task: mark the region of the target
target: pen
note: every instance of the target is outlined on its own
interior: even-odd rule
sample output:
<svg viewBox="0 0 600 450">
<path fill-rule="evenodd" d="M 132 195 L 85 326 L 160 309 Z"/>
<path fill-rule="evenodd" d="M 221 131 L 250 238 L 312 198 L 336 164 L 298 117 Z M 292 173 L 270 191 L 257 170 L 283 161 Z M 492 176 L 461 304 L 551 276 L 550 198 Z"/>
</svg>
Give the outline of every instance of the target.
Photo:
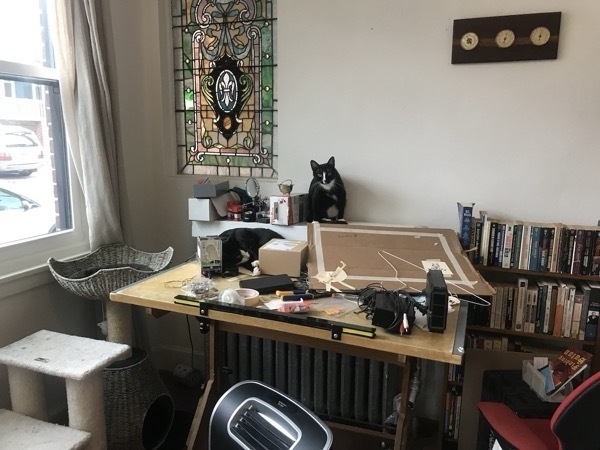
<svg viewBox="0 0 600 450">
<path fill-rule="evenodd" d="M 289 295 L 299 294 L 303 294 L 307 293 L 306 290 L 301 289 L 299 290 L 278 290 L 274 293 L 278 296 Z"/>
</svg>

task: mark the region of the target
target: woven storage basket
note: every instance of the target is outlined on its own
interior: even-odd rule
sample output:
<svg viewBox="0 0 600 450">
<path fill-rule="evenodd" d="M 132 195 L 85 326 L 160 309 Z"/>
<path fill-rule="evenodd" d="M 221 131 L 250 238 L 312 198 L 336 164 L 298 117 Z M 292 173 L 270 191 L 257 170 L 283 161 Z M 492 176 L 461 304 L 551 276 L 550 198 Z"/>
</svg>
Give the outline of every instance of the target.
<svg viewBox="0 0 600 450">
<path fill-rule="evenodd" d="M 108 300 L 110 292 L 152 275 L 167 267 L 171 260 L 174 250 L 170 247 L 160 253 L 150 253 L 137 250 L 124 244 L 108 244 L 100 247 L 96 250 L 81 258 L 67 261 L 60 261 L 49 257 L 48 264 L 51 273 L 62 287 L 79 296 L 94 300 Z"/>
<path fill-rule="evenodd" d="M 139 348 L 133 348 L 131 357 L 114 363 L 103 370 L 106 426 L 107 432 L 107 446 L 109 450 L 155 449 L 159 447 L 167 437 L 174 418 L 174 403 L 157 372 L 153 367 L 145 351 Z"/>
</svg>

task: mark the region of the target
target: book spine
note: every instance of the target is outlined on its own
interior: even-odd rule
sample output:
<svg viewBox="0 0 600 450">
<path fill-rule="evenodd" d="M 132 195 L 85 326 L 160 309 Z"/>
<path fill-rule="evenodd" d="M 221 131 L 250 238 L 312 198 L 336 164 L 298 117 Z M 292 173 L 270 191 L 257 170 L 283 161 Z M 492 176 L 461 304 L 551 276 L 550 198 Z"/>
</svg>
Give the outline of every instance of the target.
<svg viewBox="0 0 600 450">
<path fill-rule="evenodd" d="M 555 254 L 558 241 L 557 231 L 558 233 L 557 227 L 551 227 L 550 230 L 548 253 L 547 261 L 546 270 L 552 272 L 555 265 Z"/>
<path fill-rule="evenodd" d="M 494 257 L 496 250 L 497 235 L 498 223 L 496 222 L 491 222 L 490 224 L 489 243 L 488 247 L 487 264 L 489 266 L 494 266 Z"/>
<path fill-rule="evenodd" d="M 498 223 L 497 229 L 497 233 L 496 244 L 494 252 L 494 267 L 501 267 L 504 248 L 505 228 L 506 224 L 502 223 Z"/>
<path fill-rule="evenodd" d="M 565 296 L 565 290 L 563 286 L 558 286 L 557 291 L 557 298 L 556 303 L 554 324 L 553 331 L 552 335 L 558 337 L 562 336 L 562 329 L 564 308 L 565 302 L 564 304 Z"/>
<path fill-rule="evenodd" d="M 583 253 L 583 249 L 585 242 L 585 236 L 586 230 L 576 229 L 573 253 L 571 264 L 570 274 L 579 275 L 581 270 L 581 264 Z"/>
<path fill-rule="evenodd" d="M 556 283 L 552 281 L 547 283 L 548 285 L 548 294 L 550 301 L 550 313 L 548 327 L 548 334 L 553 336 L 554 331 L 556 311 L 557 306 L 558 288 Z"/>
<path fill-rule="evenodd" d="M 537 271 L 539 263 L 539 250 L 541 234 L 541 227 L 537 226 L 531 226 L 531 237 L 530 244 L 529 257 L 528 270 L 533 271 Z"/>
<path fill-rule="evenodd" d="M 592 255 L 592 260 L 591 264 L 590 275 L 595 276 L 600 275 L 600 229 L 596 233 L 594 248 Z"/>
<path fill-rule="evenodd" d="M 529 256 L 531 233 L 531 225 L 527 224 L 523 224 L 523 230 L 521 244 L 521 251 L 520 258 L 519 269 L 527 270 L 529 266 Z"/>
<path fill-rule="evenodd" d="M 528 282 L 527 278 L 519 278 L 518 281 L 517 306 L 514 317 L 515 325 L 515 331 L 524 331 L 524 318 L 526 307 L 527 294 Z"/>
<path fill-rule="evenodd" d="M 519 268 L 521 250 L 521 246 L 523 230 L 523 224 L 516 224 L 514 228 L 513 237 L 513 248 L 511 253 L 511 257 L 510 268 Z"/>
<path fill-rule="evenodd" d="M 559 246 L 557 256 L 557 264 L 555 272 L 558 273 L 564 273 L 565 270 L 568 251 L 568 242 L 569 236 L 568 238 L 569 231 L 567 227 L 563 226 L 560 231 Z"/>
<path fill-rule="evenodd" d="M 509 285 L 505 285 L 503 288 L 502 297 L 502 303 L 500 315 L 501 315 L 499 326 L 500 329 L 506 329 L 507 314 L 508 306 L 508 298 L 510 287 Z"/>
<path fill-rule="evenodd" d="M 584 282 L 580 282 L 579 287 L 583 293 L 582 304 L 582 308 L 580 321 L 580 325 L 578 339 L 581 340 L 585 340 L 585 332 L 589 306 L 590 296 L 590 287 Z"/>
<path fill-rule="evenodd" d="M 510 268 L 510 264 L 511 260 L 513 243 L 514 228 L 514 224 L 508 222 L 505 226 L 504 242 L 502 260 L 501 268 Z"/>
<path fill-rule="evenodd" d="M 596 235 L 596 230 L 586 230 L 585 236 L 585 240 L 582 257 L 581 265 L 580 274 L 585 276 L 590 275 L 592 263 L 592 257 L 595 245 Z"/>
<path fill-rule="evenodd" d="M 531 308 L 530 319 L 529 332 L 535 333 L 536 325 L 539 321 L 538 300 L 538 291 L 537 287 L 533 287 L 529 289 Z"/>
<path fill-rule="evenodd" d="M 488 215 L 486 211 L 480 211 L 480 216 L 482 223 L 482 233 L 480 249 L 479 253 L 480 259 L 480 264 L 487 265 L 487 260 L 489 244 L 490 228 L 490 223 Z"/>
<path fill-rule="evenodd" d="M 466 250 L 469 248 L 471 236 L 471 232 L 472 222 L 471 222 L 474 203 L 463 203 L 457 202 L 459 218 L 459 230 L 460 242 L 463 249 Z"/>
<path fill-rule="evenodd" d="M 537 283 L 537 298 L 536 317 L 534 333 L 542 333 L 543 331 L 545 315 L 546 311 L 545 304 L 544 287 L 543 283 Z"/>
<path fill-rule="evenodd" d="M 566 289 L 565 296 L 565 303 L 564 301 L 565 308 L 563 314 L 562 337 L 570 337 L 574 304 L 575 288 L 574 286 L 566 285 L 565 288 Z"/>
<path fill-rule="evenodd" d="M 573 259 L 573 255 L 575 248 L 576 229 L 568 229 L 568 238 L 566 244 L 567 246 L 565 250 L 566 252 L 566 258 L 565 265 L 563 269 L 564 273 L 571 274 L 571 267 Z"/>
<path fill-rule="evenodd" d="M 542 329 L 542 333 L 548 334 L 550 327 L 551 300 L 551 287 L 546 283 L 542 283 L 542 288 L 543 286 L 542 292 L 544 307 L 544 319 Z"/>
<path fill-rule="evenodd" d="M 600 315 L 600 285 L 595 283 L 588 283 L 590 290 L 589 302 L 586 317 L 585 340 L 588 341 L 594 341 L 596 338 L 598 323 Z"/>
<path fill-rule="evenodd" d="M 541 235 L 539 249 L 539 256 L 538 269 L 536 270 L 542 271 L 547 271 L 549 249 L 550 241 L 550 233 L 551 227 L 541 227 Z"/>
<path fill-rule="evenodd" d="M 513 326 L 513 317 L 515 294 L 515 290 L 514 286 L 508 286 L 506 290 L 507 292 L 506 316 L 504 327 L 507 330 L 511 330 Z"/>
<path fill-rule="evenodd" d="M 480 219 L 475 219 L 474 227 L 473 250 L 469 252 L 470 258 L 474 264 L 481 264 L 480 249 L 481 244 L 482 228 L 482 223 Z"/>
<path fill-rule="evenodd" d="M 570 337 L 574 339 L 579 339 L 580 324 L 582 308 L 583 298 L 583 292 L 578 289 L 575 290 L 574 298 L 572 318 L 571 328 L 570 333 Z"/>
</svg>

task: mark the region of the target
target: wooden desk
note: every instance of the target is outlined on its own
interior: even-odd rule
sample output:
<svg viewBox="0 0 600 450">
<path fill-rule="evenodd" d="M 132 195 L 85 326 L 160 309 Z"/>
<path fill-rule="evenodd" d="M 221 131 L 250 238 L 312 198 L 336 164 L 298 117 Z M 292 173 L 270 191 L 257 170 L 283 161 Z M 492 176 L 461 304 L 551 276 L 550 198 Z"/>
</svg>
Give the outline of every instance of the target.
<svg viewBox="0 0 600 450">
<path fill-rule="evenodd" d="M 208 310 L 210 347 L 206 390 L 199 403 L 186 444 L 191 449 L 206 449 L 208 444 L 208 424 L 213 406 L 226 389 L 226 376 L 221 369 L 224 365 L 223 336 L 219 331 L 225 331 L 301 345 L 404 366 L 401 389 L 403 393 L 394 445 L 395 449 L 406 448 L 406 444 L 409 410 L 407 404 L 411 363 L 411 357 L 420 358 L 455 364 L 461 364 L 466 318 L 466 307 L 448 315 L 447 326 L 445 333 L 429 333 L 415 327 L 410 336 L 392 335 L 378 328 L 375 339 L 345 334 L 340 341 L 332 340 L 330 331 L 220 311 Z M 141 306 L 149 309 L 199 316 L 198 307 L 175 304 L 173 298 L 179 290 L 166 287 L 165 283 L 175 280 L 182 280 L 190 278 L 199 272 L 196 263 L 186 263 L 111 293 L 109 297 L 112 301 Z M 345 314 L 339 321 L 367 326 L 372 325 L 362 314 Z M 217 288 L 237 287 L 238 281 L 221 280 Z"/>
</svg>

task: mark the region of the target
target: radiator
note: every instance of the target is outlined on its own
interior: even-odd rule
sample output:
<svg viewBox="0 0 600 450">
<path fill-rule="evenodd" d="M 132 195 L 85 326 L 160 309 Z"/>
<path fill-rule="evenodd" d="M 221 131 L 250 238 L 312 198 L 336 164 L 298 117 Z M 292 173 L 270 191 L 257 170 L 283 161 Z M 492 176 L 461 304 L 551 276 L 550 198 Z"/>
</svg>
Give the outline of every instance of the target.
<svg viewBox="0 0 600 450">
<path fill-rule="evenodd" d="M 250 379 L 261 381 L 287 394 L 326 419 L 364 426 L 382 427 L 386 418 L 393 413 L 393 399 L 400 389 L 402 367 L 390 364 L 307 347 L 233 333 L 226 333 L 227 350 L 226 359 L 231 384 Z"/>
</svg>

